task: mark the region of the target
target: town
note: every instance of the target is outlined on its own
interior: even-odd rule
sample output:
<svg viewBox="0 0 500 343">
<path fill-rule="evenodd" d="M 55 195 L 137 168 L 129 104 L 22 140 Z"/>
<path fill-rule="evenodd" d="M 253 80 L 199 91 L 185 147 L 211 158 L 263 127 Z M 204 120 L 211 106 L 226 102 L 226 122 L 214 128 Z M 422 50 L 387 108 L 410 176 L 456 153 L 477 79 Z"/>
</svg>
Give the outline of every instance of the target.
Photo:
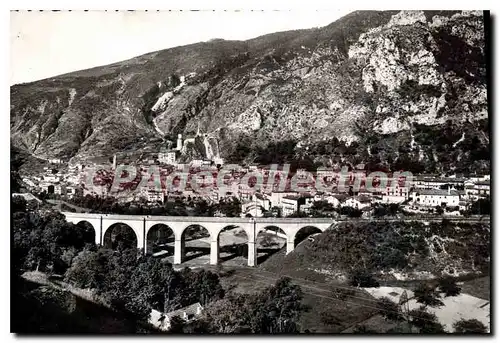
<svg viewBox="0 0 500 343">
<path fill-rule="evenodd" d="M 27 192 L 69 202 L 78 197 L 104 198 L 113 197 L 119 202 L 137 202 L 153 207 L 169 202 L 202 201 L 215 205 L 223 201 L 236 200 L 240 205 L 240 216 L 244 217 L 335 216 L 371 217 L 381 213 L 380 209 L 392 205 L 399 209 L 398 215 L 434 214 L 449 216 L 461 216 L 469 214 L 488 214 L 490 191 L 490 175 L 447 175 L 418 174 L 408 178 L 393 178 L 388 173 L 386 181 L 380 178 L 370 181 L 379 188 L 370 189 L 366 184 L 367 174 L 362 163 L 347 171 L 344 187 L 338 187 L 340 166 L 321 167 L 312 173 L 303 169 L 291 171 L 279 166 L 250 165 L 246 166 L 231 164 L 225 166 L 222 158 L 218 157 L 208 160 L 193 160 L 189 163 L 176 163 L 181 148 L 160 151 L 136 166 L 128 165 L 128 170 L 137 168 L 137 175 L 121 183 L 119 191 L 111 192 L 116 171 L 119 167 L 116 154 L 108 166 L 92 164 L 68 164 L 59 159 L 50 159 L 41 175 L 25 176 L 23 181 L 27 187 Z M 155 186 L 151 180 L 151 166 L 160 173 L 161 187 Z M 265 187 L 254 187 L 258 181 L 256 175 L 263 175 Z M 92 184 L 85 177 L 91 170 Z M 173 187 L 180 182 L 184 182 L 186 187 Z M 223 212 L 218 211 L 214 216 L 226 216 Z M 330 187 L 315 187 L 319 182 Z M 221 168 L 226 172 L 220 180 Z M 300 187 L 292 187 L 293 180 Z M 182 139 L 180 135 L 178 144 L 182 145 Z"/>
</svg>

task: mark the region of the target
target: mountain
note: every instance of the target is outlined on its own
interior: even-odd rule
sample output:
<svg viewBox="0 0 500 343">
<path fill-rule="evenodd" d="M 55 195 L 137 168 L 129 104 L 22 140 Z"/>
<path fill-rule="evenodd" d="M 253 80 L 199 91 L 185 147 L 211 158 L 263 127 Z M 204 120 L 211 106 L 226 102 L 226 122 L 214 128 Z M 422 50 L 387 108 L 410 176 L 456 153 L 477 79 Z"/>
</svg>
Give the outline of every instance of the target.
<svg viewBox="0 0 500 343">
<path fill-rule="evenodd" d="M 490 162 L 487 88 L 485 24 L 489 19 L 489 13 L 465 11 L 361 11 L 352 13 L 322 28 L 274 33 L 245 41 L 227 41 L 219 39 L 154 52 L 125 61 L 11 87 L 11 141 L 14 146 L 42 159 L 57 158 L 77 160 L 109 159 L 115 152 L 139 156 L 176 142 L 178 134 L 191 139 L 192 147 L 183 153 L 188 157 L 205 156 L 209 150 L 232 162 L 282 163 L 291 160 L 305 161 L 308 166 L 364 163 L 371 169 L 403 169 L 418 172 L 449 172 L 488 171 Z"/>
</svg>

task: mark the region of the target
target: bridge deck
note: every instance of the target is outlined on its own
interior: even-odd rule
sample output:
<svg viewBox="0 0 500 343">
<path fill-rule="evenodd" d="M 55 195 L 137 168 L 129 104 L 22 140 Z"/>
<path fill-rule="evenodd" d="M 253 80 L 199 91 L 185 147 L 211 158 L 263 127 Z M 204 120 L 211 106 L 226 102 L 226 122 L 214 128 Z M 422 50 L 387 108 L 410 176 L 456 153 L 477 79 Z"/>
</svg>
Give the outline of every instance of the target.
<svg viewBox="0 0 500 343">
<path fill-rule="evenodd" d="M 141 220 L 152 221 L 175 222 L 207 222 L 224 223 L 228 222 L 233 223 L 277 223 L 275 224 L 284 223 L 304 224 L 323 223 L 332 223 L 340 221 L 367 222 L 406 221 L 404 222 L 419 221 L 439 221 L 446 219 L 453 221 L 476 222 L 480 221 L 489 222 L 490 216 L 476 217 L 415 217 L 393 218 L 346 218 L 342 219 L 336 218 L 315 218 L 311 217 L 299 218 L 264 218 L 260 217 L 252 218 L 230 217 L 212 217 L 190 216 L 163 216 L 141 215 L 129 215 L 107 214 L 85 213 L 62 212 L 65 216 L 85 218 L 105 219 L 114 220 Z"/>
</svg>

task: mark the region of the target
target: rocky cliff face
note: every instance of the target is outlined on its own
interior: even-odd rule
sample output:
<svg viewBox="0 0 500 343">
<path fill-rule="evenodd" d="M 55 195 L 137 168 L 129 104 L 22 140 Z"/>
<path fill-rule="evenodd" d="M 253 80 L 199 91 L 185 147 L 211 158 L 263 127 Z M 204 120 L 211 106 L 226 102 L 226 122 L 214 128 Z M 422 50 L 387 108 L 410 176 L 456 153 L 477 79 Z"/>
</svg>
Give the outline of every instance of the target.
<svg viewBox="0 0 500 343">
<path fill-rule="evenodd" d="M 56 157 L 82 159 L 122 152 L 158 151 L 169 140 L 174 141 L 180 132 L 186 137 L 194 136 L 199 126 L 202 133 L 208 133 L 222 156 L 233 161 L 282 162 L 286 159 L 307 160 L 310 164 L 365 163 L 373 168 L 408 169 L 415 171 L 468 171 L 489 169 L 489 125 L 487 107 L 484 19 L 482 12 L 456 12 L 393 11 L 389 12 L 355 12 L 323 28 L 277 33 L 242 42 L 217 40 L 156 52 L 115 64 L 11 87 L 11 140 L 14 145 L 42 158 Z"/>
</svg>

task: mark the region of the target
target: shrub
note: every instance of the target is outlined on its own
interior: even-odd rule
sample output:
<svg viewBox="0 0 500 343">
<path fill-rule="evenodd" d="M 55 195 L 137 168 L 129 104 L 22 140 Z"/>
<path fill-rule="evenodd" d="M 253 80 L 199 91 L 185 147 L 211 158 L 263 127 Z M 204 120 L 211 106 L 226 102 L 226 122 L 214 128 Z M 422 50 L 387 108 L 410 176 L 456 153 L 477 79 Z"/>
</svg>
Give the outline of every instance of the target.
<svg viewBox="0 0 500 343">
<path fill-rule="evenodd" d="M 439 281 L 439 288 L 441 292 L 445 293 L 445 296 L 455 296 L 459 294 L 460 294 L 461 288 L 457 286 L 456 281 L 452 278 L 448 277 L 440 280 Z"/>
<path fill-rule="evenodd" d="M 359 287 L 379 287 L 379 284 L 369 272 L 364 270 L 355 270 L 350 277 L 350 283 L 352 286 Z"/>
<path fill-rule="evenodd" d="M 420 333 L 444 333 L 445 331 L 443 326 L 437 321 L 437 317 L 433 314 L 426 311 L 424 306 L 413 310 L 412 309 L 409 313 L 411 320 L 411 324 L 420 329 Z"/>
<path fill-rule="evenodd" d="M 436 306 L 440 306 L 445 305 L 438 299 L 439 295 L 434 288 L 430 285 L 426 283 L 420 283 L 414 291 L 414 295 L 418 302 L 432 307 Z"/>
<path fill-rule="evenodd" d="M 476 319 L 464 320 L 466 319 L 462 319 L 458 321 L 457 321 L 453 324 L 454 332 L 457 333 L 485 333 L 487 332 L 487 328 L 483 323 Z"/>
<path fill-rule="evenodd" d="M 365 325 L 358 325 L 354 328 L 353 333 L 355 334 L 359 334 L 374 333 L 378 333 L 378 332 L 374 330 L 369 328 Z"/>
<path fill-rule="evenodd" d="M 385 319 L 390 320 L 399 321 L 403 320 L 403 317 L 399 307 L 395 302 L 386 297 L 383 297 L 378 300 L 377 305 L 379 309 L 380 313 Z"/>
</svg>

